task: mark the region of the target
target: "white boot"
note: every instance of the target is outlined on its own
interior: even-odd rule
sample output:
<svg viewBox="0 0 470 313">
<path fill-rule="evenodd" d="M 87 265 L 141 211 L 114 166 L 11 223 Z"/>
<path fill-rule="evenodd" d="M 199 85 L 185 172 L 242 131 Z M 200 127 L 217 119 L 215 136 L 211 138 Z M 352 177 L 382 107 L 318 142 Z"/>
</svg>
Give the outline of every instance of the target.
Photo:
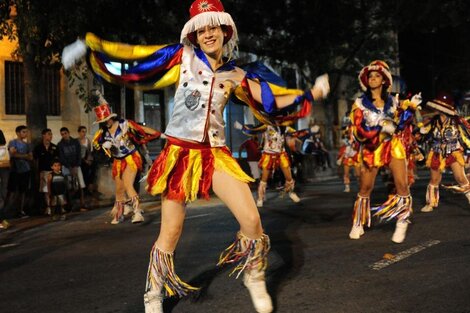
<svg viewBox="0 0 470 313">
<path fill-rule="evenodd" d="M 396 226 L 394 233 L 392 237 L 392 241 L 396 243 L 402 243 L 404 240 L 406 236 L 406 233 L 408 225 L 409 224 L 408 221 L 399 221 L 401 220 L 397 221 Z"/>
<path fill-rule="evenodd" d="M 470 192 L 466 192 L 465 195 L 470 205 Z"/>
<path fill-rule="evenodd" d="M 364 234 L 364 230 L 362 225 L 358 226 L 357 225 L 353 225 L 351 230 L 349 234 L 349 238 L 352 239 L 360 239 L 360 237 Z"/>
<path fill-rule="evenodd" d="M 163 301 L 163 297 L 161 293 L 162 292 L 154 291 L 151 290 L 144 294 L 144 299 L 145 313 L 163 313 L 163 304 L 162 306 Z"/>
<path fill-rule="evenodd" d="M 294 191 L 290 191 L 292 192 L 289 192 L 289 196 L 293 202 L 297 203 L 300 202 L 301 199 L 299 197 Z"/>
<path fill-rule="evenodd" d="M 258 199 L 256 202 L 257 207 L 263 207 L 263 200 L 262 199 Z"/>
<path fill-rule="evenodd" d="M 141 210 L 137 210 L 134 214 L 131 221 L 133 222 L 131 223 L 140 223 L 145 221 L 143 220 L 145 220 Z"/>
<path fill-rule="evenodd" d="M 124 216 L 128 217 L 128 215 L 129 215 L 133 212 L 133 208 L 131 203 L 127 202 L 124 205 L 124 210 L 123 212 Z"/>
<path fill-rule="evenodd" d="M 271 298 L 267 291 L 266 287 L 265 278 L 265 272 L 263 271 L 252 270 L 244 273 L 244 284 L 249 291 L 255 310 L 259 313 L 270 313 L 273 311 L 273 307 Z"/>
<path fill-rule="evenodd" d="M 420 211 L 426 213 L 431 212 L 433 211 L 433 207 L 431 205 L 427 204 L 423 207 L 422 207 Z"/>
<path fill-rule="evenodd" d="M 344 192 L 350 192 L 350 185 L 349 184 L 345 184 L 345 187 Z"/>
</svg>

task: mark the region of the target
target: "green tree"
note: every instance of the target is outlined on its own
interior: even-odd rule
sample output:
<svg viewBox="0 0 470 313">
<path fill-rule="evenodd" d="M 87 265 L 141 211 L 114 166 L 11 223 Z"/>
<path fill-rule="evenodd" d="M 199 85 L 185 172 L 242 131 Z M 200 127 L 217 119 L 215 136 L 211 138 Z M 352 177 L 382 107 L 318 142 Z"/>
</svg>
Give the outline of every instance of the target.
<svg viewBox="0 0 470 313">
<path fill-rule="evenodd" d="M 174 24 L 177 17 L 165 10 L 171 5 L 171 1 L 156 1 L 148 0 L 136 1 L 124 0 L 118 1 L 102 0 L 98 1 L 84 0 L 70 0 L 66 1 L 58 0 L 39 1 L 27 0 L 0 0 L 0 38 L 7 38 L 12 41 L 18 41 L 18 49 L 14 53 L 14 57 L 23 61 L 25 92 L 26 125 L 30 128 L 33 141 L 40 138 L 40 131 L 47 126 L 44 95 L 41 77 L 45 66 L 60 66 L 60 54 L 64 46 L 71 43 L 79 36 L 83 36 L 88 31 L 94 32 L 108 40 L 117 40 L 133 43 L 142 43 L 166 40 L 170 36 L 176 36 Z"/>
</svg>

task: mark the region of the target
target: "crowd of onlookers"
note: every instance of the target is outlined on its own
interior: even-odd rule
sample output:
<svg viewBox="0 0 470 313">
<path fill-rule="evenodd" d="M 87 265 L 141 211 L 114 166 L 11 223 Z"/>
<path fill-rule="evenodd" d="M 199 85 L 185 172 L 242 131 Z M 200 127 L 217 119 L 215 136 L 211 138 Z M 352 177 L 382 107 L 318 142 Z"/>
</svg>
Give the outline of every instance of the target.
<svg viewBox="0 0 470 313">
<path fill-rule="evenodd" d="M 77 128 L 78 137 L 72 137 L 68 128 L 63 127 L 59 130 L 61 138 L 57 145 L 52 142 L 53 136 L 51 129 L 47 128 L 42 130 L 40 142 L 33 146 L 28 141 L 28 127 L 21 125 L 15 128 L 16 138 L 6 142 L 2 129 L 0 132 L 0 228 L 7 228 L 9 224 L 5 219 L 45 214 L 50 216 L 54 219 L 64 218 L 64 212 L 89 210 L 84 199 L 98 194 L 95 184 L 96 176 L 96 164 L 91 142 L 87 135 L 87 129 L 84 125 Z"/>
</svg>

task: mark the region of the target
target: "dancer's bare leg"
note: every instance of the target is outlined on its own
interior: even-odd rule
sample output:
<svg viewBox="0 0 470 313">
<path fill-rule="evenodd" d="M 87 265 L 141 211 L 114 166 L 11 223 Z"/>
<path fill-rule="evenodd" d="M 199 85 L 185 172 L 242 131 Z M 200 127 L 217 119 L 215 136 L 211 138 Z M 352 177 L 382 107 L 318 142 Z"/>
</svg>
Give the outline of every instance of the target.
<svg viewBox="0 0 470 313">
<path fill-rule="evenodd" d="M 259 213 L 250 190 L 248 184 L 240 181 L 225 172 L 215 170 L 213 176 L 213 190 L 218 197 L 226 204 L 239 223 L 241 231 L 243 234 L 252 239 L 260 238 L 263 232 Z"/>
</svg>

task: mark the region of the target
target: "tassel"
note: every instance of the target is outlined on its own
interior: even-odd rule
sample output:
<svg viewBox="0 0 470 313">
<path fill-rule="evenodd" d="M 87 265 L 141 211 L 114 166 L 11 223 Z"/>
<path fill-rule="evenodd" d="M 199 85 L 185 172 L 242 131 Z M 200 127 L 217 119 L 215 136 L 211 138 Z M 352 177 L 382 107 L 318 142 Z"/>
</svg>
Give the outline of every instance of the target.
<svg viewBox="0 0 470 313">
<path fill-rule="evenodd" d="M 238 270 L 237 279 L 244 270 L 250 270 L 254 269 L 258 271 L 264 271 L 267 267 L 267 255 L 270 249 L 270 241 L 268 235 L 264 234 L 258 239 L 250 239 L 238 231 L 236 241 L 233 243 L 221 253 L 217 266 L 222 266 L 226 264 L 236 264 L 234 268 L 228 276 L 232 276 Z"/>
<path fill-rule="evenodd" d="M 367 227 L 370 227 L 371 222 L 370 211 L 370 198 L 368 197 L 364 197 L 358 194 L 356 200 L 354 204 L 353 214 L 352 219 L 353 217 L 353 225 L 356 226 L 362 226 L 367 224 Z"/>
<path fill-rule="evenodd" d="M 174 265 L 174 253 L 165 252 L 161 250 L 154 244 L 150 254 L 150 262 L 147 275 L 146 291 L 163 289 L 163 293 L 165 297 L 170 297 L 174 296 L 181 297 L 185 296 L 192 292 L 199 290 L 199 288 L 194 287 L 182 281 L 175 272 Z"/>
<path fill-rule="evenodd" d="M 131 201 L 132 206 L 133 210 L 133 212 L 135 212 L 139 211 L 140 207 L 140 199 L 139 195 L 136 195 L 132 197 L 130 201 Z"/>
<path fill-rule="evenodd" d="M 115 203 L 110 214 L 112 217 L 119 221 L 123 219 L 124 219 L 124 209 L 125 201 L 115 201 Z"/>
<path fill-rule="evenodd" d="M 438 206 L 439 202 L 439 186 L 428 184 L 427 188 L 426 197 L 426 203 L 435 208 Z"/>
<path fill-rule="evenodd" d="M 267 182 L 260 180 L 258 188 L 258 199 L 265 200 L 266 190 L 267 186 Z"/>
<path fill-rule="evenodd" d="M 412 199 L 411 195 L 405 196 L 395 195 L 389 199 L 384 203 L 381 206 L 370 209 L 377 212 L 373 215 L 379 217 L 381 222 L 387 222 L 395 218 L 396 218 L 400 221 L 404 221 L 408 219 L 412 212 Z"/>
<path fill-rule="evenodd" d="M 295 181 L 292 179 L 293 180 L 287 181 L 285 182 L 284 191 L 286 193 L 288 193 L 294 190 L 295 185 Z"/>
<path fill-rule="evenodd" d="M 71 68 L 75 63 L 77 61 L 86 55 L 87 49 L 87 47 L 84 41 L 78 38 L 75 42 L 67 46 L 63 49 L 62 56 L 62 65 L 63 63 L 65 69 L 67 70 Z"/>
</svg>

